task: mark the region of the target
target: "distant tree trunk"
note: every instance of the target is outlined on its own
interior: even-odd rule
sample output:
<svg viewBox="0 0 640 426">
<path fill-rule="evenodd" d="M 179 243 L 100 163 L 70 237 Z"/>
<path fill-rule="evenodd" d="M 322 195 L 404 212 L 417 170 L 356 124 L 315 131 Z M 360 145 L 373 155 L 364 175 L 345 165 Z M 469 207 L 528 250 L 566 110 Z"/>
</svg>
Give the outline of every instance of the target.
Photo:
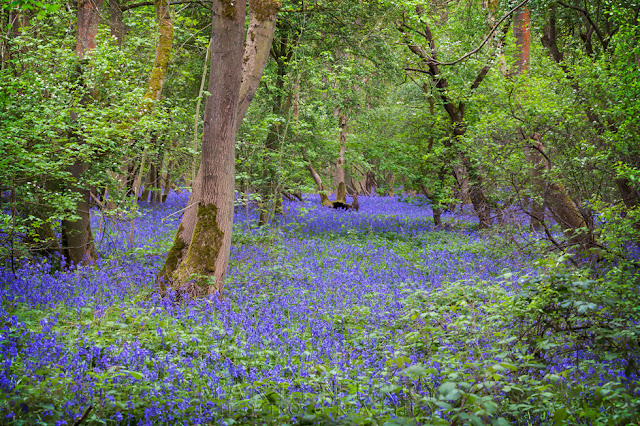
<svg viewBox="0 0 640 426">
<path fill-rule="evenodd" d="M 61 233 L 63 253 L 67 259 L 75 265 L 92 263 L 97 259 L 90 224 L 90 191 L 86 184 L 80 184 L 87 169 L 85 161 L 77 158 L 69 170 L 75 182 L 70 189 L 76 193 L 78 198 L 76 209 L 77 220 L 63 220 Z M 96 47 L 96 38 L 100 16 L 100 10 L 103 0 L 78 0 L 77 20 L 76 55 L 78 59 L 78 82 L 82 82 L 83 68 L 87 62 L 84 56 Z M 81 103 L 87 105 L 90 101 L 90 95 L 86 95 L 81 99 Z M 77 125 L 78 118 L 76 113 L 72 113 L 71 121 Z M 76 133 L 73 137 L 77 138 L 79 145 L 83 143 L 80 135 Z"/>
<path fill-rule="evenodd" d="M 532 179 L 532 187 L 537 194 L 531 198 L 530 215 L 530 226 L 532 230 L 539 231 L 543 229 L 545 214 L 544 196 L 545 188 L 543 177 L 546 161 L 538 149 L 542 149 L 542 144 L 535 146 L 525 146 L 525 157 L 531 165 L 531 170 L 530 175 Z"/>
<path fill-rule="evenodd" d="M 278 171 L 279 165 L 275 160 L 280 149 L 284 126 L 281 120 L 271 124 L 265 143 L 267 163 L 262 165 L 263 171 L 261 189 L 261 204 L 259 224 L 264 225 L 276 214 L 282 214 L 282 197 L 280 189 L 281 184 Z M 283 118 L 288 116 L 291 105 L 292 93 L 286 93 L 285 84 L 289 63 L 293 57 L 295 43 L 298 35 L 294 31 L 292 40 L 290 37 L 290 32 L 281 20 L 280 37 L 277 43 L 272 43 L 271 55 L 276 65 L 274 98 L 271 112 L 276 116 Z"/>
<path fill-rule="evenodd" d="M 339 155 L 336 161 L 335 183 L 335 187 L 338 188 L 340 184 L 345 182 L 345 157 L 347 134 L 346 127 L 347 129 L 347 121 L 346 114 L 343 112 L 339 114 L 340 136 L 340 148 Z"/>
<path fill-rule="evenodd" d="M 252 7 L 249 21 L 244 50 L 244 56 L 241 62 L 242 78 L 238 97 L 232 131 L 234 139 L 243 118 L 256 92 L 263 72 L 267 62 L 274 33 L 277 13 L 280 7 L 280 2 L 275 0 L 256 2 L 261 7 Z M 177 289 L 185 285 L 184 278 L 185 274 L 176 274 L 177 270 L 186 258 L 196 231 L 196 220 L 200 202 L 203 198 L 203 181 L 204 171 L 201 163 L 196 179 L 193 183 L 191 195 L 164 265 L 159 275 L 160 290 L 164 292 L 168 284 Z M 218 253 L 226 250 L 226 254 L 222 253 L 225 261 L 215 266 L 216 281 L 209 289 L 210 293 L 222 289 L 223 279 L 219 279 L 226 271 L 229 247 L 220 246 Z M 222 7 L 219 0 L 214 3 L 217 11 Z M 222 19 L 218 14 L 214 14 L 212 19 L 216 21 Z M 211 64 L 215 65 L 219 58 L 211 58 Z M 239 2 L 232 8 L 236 9 L 245 4 Z M 227 234 L 223 238 L 230 238 L 231 229 Z M 210 86 L 214 84 L 210 79 Z"/>
<path fill-rule="evenodd" d="M 110 32 L 111 36 L 115 38 L 117 46 L 122 46 L 126 33 L 126 27 L 123 21 L 123 14 L 120 3 L 120 0 L 108 0 L 109 4 L 109 11 L 110 15 L 109 19 L 110 27 Z"/>
<path fill-rule="evenodd" d="M 543 228 L 545 213 L 545 204 L 539 200 L 543 196 L 544 188 L 544 182 L 541 180 L 544 169 L 545 160 L 541 150 L 542 146 L 539 135 L 530 136 L 522 134 L 525 140 L 525 157 L 530 164 L 531 168 L 530 175 L 533 189 L 538 191 L 532 198 L 529 215 L 530 215 L 530 226 L 532 230 L 538 231 Z M 530 32 L 530 14 L 529 9 L 525 6 L 515 15 L 513 23 L 513 32 L 517 48 L 515 54 L 515 66 L 511 74 L 512 76 L 525 74 L 529 72 L 531 35 Z"/>
<path fill-rule="evenodd" d="M 200 110 L 203 92 L 208 70 L 210 52 L 211 50 L 211 39 L 207 46 L 200 85 L 194 118 L 194 131 L 192 149 L 193 153 L 192 164 L 192 184 L 196 181 L 197 160 L 197 155 L 199 136 L 198 128 L 200 120 Z"/>
<path fill-rule="evenodd" d="M 158 24 L 158 39 L 155 54 L 154 65 L 151 71 L 146 93 L 143 98 L 143 107 L 147 112 L 151 112 L 154 103 L 160 99 L 168 66 L 173 43 L 174 31 L 168 0 L 154 0 L 154 7 Z"/>
</svg>

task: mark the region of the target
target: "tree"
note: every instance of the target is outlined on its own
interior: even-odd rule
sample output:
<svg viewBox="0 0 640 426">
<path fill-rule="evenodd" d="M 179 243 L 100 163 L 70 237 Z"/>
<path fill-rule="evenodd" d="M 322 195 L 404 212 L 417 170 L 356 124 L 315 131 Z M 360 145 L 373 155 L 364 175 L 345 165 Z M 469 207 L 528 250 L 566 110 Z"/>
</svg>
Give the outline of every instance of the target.
<svg viewBox="0 0 640 426">
<path fill-rule="evenodd" d="M 430 83 L 423 86 L 427 92 L 432 92 L 448 115 L 451 124 L 450 136 L 446 142 L 446 146 L 454 151 L 459 159 L 464 172 L 469 178 L 469 195 L 478 218 L 480 228 L 485 228 L 491 226 L 491 211 L 490 204 L 483 187 L 483 177 L 477 166 L 461 148 L 461 143 L 466 134 L 468 126 L 465 101 L 456 99 L 451 93 L 451 83 L 440 67 L 454 65 L 469 56 L 477 52 L 479 48 L 475 49 L 464 55 L 456 61 L 448 62 L 439 60 L 437 44 L 428 20 L 432 19 L 422 8 L 418 6 L 416 23 L 409 22 L 404 16 L 399 24 L 398 29 L 406 46 L 417 58 L 418 67 L 408 67 L 406 71 L 419 73 L 426 76 L 430 79 Z M 489 62 L 477 71 L 467 91 L 466 97 L 471 97 L 487 75 L 492 65 L 490 60 Z M 525 0 L 507 13 L 492 29 L 480 47 L 493 37 L 501 24 L 526 2 Z M 414 37 L 419 35 L 425 39 L 426 46 L 418 43 Z M 423 26 L 420 30 L 417 25 Z"/>
<path fill-rule="evenodd" d="M 76 265 L 81 263 L 92 262 L 96 259 L 96 255 L 90 223 L 90 189 L 82 181 L 87 167 L 83 159 L 77 158 L 70 169 L 71 176 L 76 183 L 71 183 L 71 189 L 77 194 L 76 219 L 67 219 L 62 221 L 62 246 L 64 254 L 68 261 Z M 77 74 L 77 84 L 83 85 L 82 78 L 87 62 L 84 57 L 96 47 L 96 38 L 103 0 L 78 0 L 77 21 L 76 55 L 78 59 Z M 91 101 L 90 88 L 80 102 L 85 104 Z M 83 144 L 82 137 L 76 132 L 71 138 L 76 138 L 79 146 Z M 72 111 L 71 120 L 77 123 L 78 117 L 76 113 Z"/>
<path fill-rule="evenodd" d="M 244 30 L 245 1 L 237 1 L 233 3 L 217 0 L 214 4 L 212 19 L 212 37 L 211 72 L 208 89 L 211 94 L 206 103 L 202 161 L 192 192 L 173 243 L 159 277 L 160 286 L 163 291 L 168 283 L 173 289 L 185 291 L 192 296 L 218 292 L 223 288 L 230 250 L 232 229 L 235 174 L 235 139 L 239 125 L 256 91 L 267 61 L 275 27 L 275 19 L 281 3 L 277 0 L 253 1 L 250 5 L 250 16 L 244 52 L 242 46 Z M 200 277 L 193 281 L 193 276 Z"/>
</svg>

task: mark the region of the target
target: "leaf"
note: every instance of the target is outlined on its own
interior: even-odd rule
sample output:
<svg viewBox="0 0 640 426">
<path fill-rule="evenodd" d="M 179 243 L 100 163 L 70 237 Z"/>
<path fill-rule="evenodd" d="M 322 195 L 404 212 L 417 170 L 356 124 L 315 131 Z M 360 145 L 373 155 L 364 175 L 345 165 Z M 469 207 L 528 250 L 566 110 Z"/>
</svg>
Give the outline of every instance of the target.
<svg viewBox="0 0 640 426">
<path fill-rule="evenodd" d="M 566 408 L 563 407 L 555 411 L 553 418 L 554 424 L 560 424 L 567 418 L 568 414 Z"/>
<path fill-rule="evenodd" d="M 419 377 L 425 375 L 427 372 L 426 368 L 425 368 L 420 364 L 415 364 L 403 370 L 402 373 L 406 375 L 416 376 Z"/>
<path fill-rule="evenodd" d="M 143 379 L 144 377 L 144 375 L 142 373 L 134 371 L 126 370 L 122 370 L 123 373 L 127 373 L 131 375 L 134 379 L 139 380 Z"/>
<path fill-rule="evenodd" d="M 461 395 L 457 387 L 456 383 L 450 382 L 446 382 L 438 387 L 438 391 L 440 394 L 442 399 L 448 400 L 452 400 L 454 401 L 459 399 Z"/>
</svg>

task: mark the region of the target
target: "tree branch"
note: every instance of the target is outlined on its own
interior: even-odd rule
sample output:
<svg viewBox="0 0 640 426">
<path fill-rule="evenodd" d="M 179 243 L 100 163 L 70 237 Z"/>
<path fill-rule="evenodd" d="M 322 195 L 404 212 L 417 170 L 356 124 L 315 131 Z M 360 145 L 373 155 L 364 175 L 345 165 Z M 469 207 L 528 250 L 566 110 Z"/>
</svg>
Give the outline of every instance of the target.
<svg viewBox="0 0 640 426">
<path fill-rule="evenodd" d="M 449 62 L 443 62 L 435 61 L 439 65 L 445 65 L 443 66 L 453 65 L 466 59 L 481 50 L 492 37 L 501 24 L 521 7 L 528 3 L 529 0 L 523 0 L 517 5 L 504 15 L 496 24 L 491 30 L 485 39 L 481 43 L 481 44 L 469 52 L 457 59 L 453 61 Z"/>
<path fill-rule="evenodd" d="M 563 7 L 575 10 L 583 14 L 583 15 L 588 21 L 596 33 L 603 49 L 603 50 L 607 51 L 608 44 L 599 28 L 592 19 L 590 15 L 587 10 L 573 5 L 567 4 L 560 0 L 557 0 L 558 4 L 562 5 Z"/>
<path fill-rule="evenodd" d="M 122 5 L 120 9 L 124 12 L 128 10 L 140 7 L 149 6 L 154 6 L 154 2 L 152 1 L 143 2 L 135 3 L 127 5 Z M 192 4 L 197 4 L 212 3 L 212 0 L 177 0 L 175 1 L 170 1 L 168 5 Z"/>
</svg>

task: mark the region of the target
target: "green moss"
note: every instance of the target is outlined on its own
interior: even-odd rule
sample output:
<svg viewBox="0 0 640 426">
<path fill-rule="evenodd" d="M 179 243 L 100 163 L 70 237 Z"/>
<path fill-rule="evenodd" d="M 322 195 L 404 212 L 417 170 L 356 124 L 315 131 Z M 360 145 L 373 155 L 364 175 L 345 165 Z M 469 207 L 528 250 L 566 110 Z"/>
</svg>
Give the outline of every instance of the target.
<svg viewBox="0 0 640 426">
<path fill-rule="evenodd" d="M 169 283 L 182 258 L 184 248 L 187 246 L 182 237 L 182 234 L 184 229 L 182 224 L 180 224 L 173 241 L 173 244 L 167 255 L 164 265 L 159 275 L 159 280 L 160 290 L 162 291 L 166 290 L 166 284 Z"/>
<path fill-rule="evenodd" d="M 215 271 L 215 264 L 222 246 L 224 236 L 224 232 L 219 228 L 217 221 L 218 208 L 213 204 L 200 204 L 198 207 L 196 224 L 193 235 L 186 258 L 178 269 L 176 281 L 178 286 L 184 285 L 191 280 L 194 275 L 207 277 L 213 275 Z M 209 283 L 201 279 L 198 285 L 209 285 Z"/>
<path fill-rule="evenodd" d="M 251 11 L 256 17 L 259 21 L 265 21 L 275 17 L 281 6 L 281 0 L 251 0 Z"/>
<path fill-rule="evenodd" d="M 220 0 L 220 2 L 222 6 L 222 13 L 224 17 L 233 20 L 236 18 L 236 8 L 235 10 L 236 1 L 234 0 Z"/>
</svg>

